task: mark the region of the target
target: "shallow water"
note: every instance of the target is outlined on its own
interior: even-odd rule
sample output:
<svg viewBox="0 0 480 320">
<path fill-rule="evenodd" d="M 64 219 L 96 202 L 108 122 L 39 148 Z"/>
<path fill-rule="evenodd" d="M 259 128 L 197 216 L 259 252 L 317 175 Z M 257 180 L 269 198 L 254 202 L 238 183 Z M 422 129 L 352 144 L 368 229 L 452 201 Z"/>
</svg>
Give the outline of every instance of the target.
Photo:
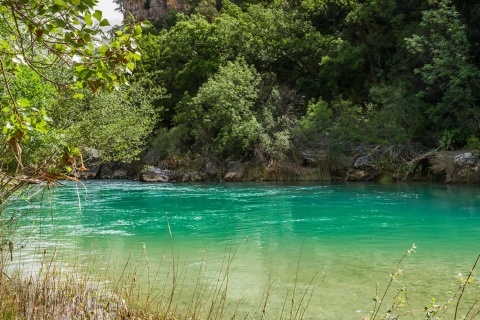
<svg viewBox="0 0 480 320">
<path fill-rule="evenodd" d="M 299 303 L 305 290 L 314 278 L 317 282 L 304 318 L 309 319 L 360 319 L 373 309 L 377 283 L 381 295 L 397 262 L 415 242 L 417 249 L 401 263 L 402 275 L 397 277 L 387 298 L 390 302 L 398 287 L 407 286 L 412 309 L 420 309 L 430 304 L 431 298 L 436 297 L 438 302 L 443 302 L 456 291 L 459 285 L 459 274 L 466 275 L 480 252 L 480 189 L 476 187 L 417 184 L 396 184 L 386 185 L 363 183 L 296 184 L 248 183 L 222 184 L 148 184 L 118 181 L 87 181 L 84 186 L 71 184 L 60 187 L 45 196 L 52 201 L 27 217 L 22 232 L 29 235 L 23 253 L 24 260 L 35 250 L 55 247 L 62 258 L 68 260 L 93 251 L 98 256 L 112 257 L 120 270 L 131 254 L 141 256 L 145 245 L 151 273 L 155 273 L 163 258 L 162 268 L 169 269 L 168 262 L 173 253 L 183 279 L 182 294 L 185 301 L 191 297 L 201 266 L 206 279 L 214 279 L 224 260 L 233 255 L 228 282 L 228 301 L 232 309 L 240 301 L 239 314 L 250 312 L 259 305 L 266 287 L 270 284 L 272 289 L 267 311 L 270 319 L 278 319 L 283 305 L 289 311 L 291 296 L 284 302 L 287 294 L 296 291 L 295 304 Z M 479 288 L 474 282 L 464 299 L 466 304 L 480 296 Z M 160 271 L 159 288 L 165 281 L 168 271 Z M 144 266 L 141 282 L 146 283 L 147 273 Z"/>
</svg>

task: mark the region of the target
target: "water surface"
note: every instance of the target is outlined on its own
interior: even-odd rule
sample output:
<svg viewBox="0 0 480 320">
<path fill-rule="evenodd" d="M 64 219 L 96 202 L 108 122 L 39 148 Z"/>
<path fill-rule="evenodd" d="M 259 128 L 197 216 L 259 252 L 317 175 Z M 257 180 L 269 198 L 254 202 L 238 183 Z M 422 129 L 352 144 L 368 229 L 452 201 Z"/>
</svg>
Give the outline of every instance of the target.
<svg viewBox="0 0 480 320">
<path fill-rule="evenodd" d="M 24 230 L 34 231 L 24 251 L 31 247 L 55 247 L 68 259 L 69 255 L 90 252 L 115 258 L 120 268 L 132 253 L 141 255 L 145 243 L 150 269 L 154 269 L 174 253 L 185 279 L 183 286 L 185 295 L 192 292 L 201 266 L 213 277 L 226 259 L 234 254 L 229 277 L 228 296 L 232 305 L 241 300 L 240 312 L 251 310 L 259 303 L 266 287 L 271 284 L 272 292 L 267 311 L 271 319 L 277 318 L 287 293 L 307 288 L 313 279 L 318 279 L 305 319 L 360 319 L 372 310 L 377 282 L 380 294 L 388 283 L 390 274 L 407 249 L 416 243 L 417 251 L 402 262 L 403 273 L 392 286 L 392 297 L 398 287 L 407 286 L 412 306 L 420 309 L 429 304 L 433 296 L 441 303 L 458 289 L 460 274 L 467 274 L 480 250 L 480 191 L 478 187 L 416 184 L 385 185 L 364 183 L 290 184 L 252 183 L 218 184 L 147 184 L 118 181 L 87 181 L 84 186 L 71 184 L 54 189 L 52 202 L 28 217 L 29 223 Z M 469 290 L 473 298 L 480 296 L 477 288 Z"/>
</svg>

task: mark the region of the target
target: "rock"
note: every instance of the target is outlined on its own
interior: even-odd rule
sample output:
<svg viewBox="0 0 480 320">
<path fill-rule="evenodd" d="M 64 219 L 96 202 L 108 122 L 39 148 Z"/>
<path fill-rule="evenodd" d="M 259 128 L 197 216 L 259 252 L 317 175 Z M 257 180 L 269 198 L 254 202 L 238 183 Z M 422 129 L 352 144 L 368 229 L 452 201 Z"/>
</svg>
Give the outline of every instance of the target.
<svg viewBox="0 0 480 320">
<path fill-rule="evenodd" d="M 309 151 L 304 151 L 300 152 L 303 162 L 304 165 L 308 167 L 313 167 L 324 166 L 328 165 L 329 159 L 329 151 L 326 149 L 320 149 L 315 152 Z"/>
<path fill-rule="evenodd" d="M 98 150 L 93 148 L 86 148 L 84 149 L 84 153 L 83 155 L 84 159 L 89 160 L 98 161 L 100 158 L 100 154 Z"/>
<path fill-rule="evenodd" d="M 190 4 L 185 0 L 145 0 L 141 1 L 137 0 L 123 0 L 124 14 L 124 20 L 130 19 L 130 13 L 134 16 L 135 20 L 139 21 L 147 19 L 159 19 L 163 18 L 167 16 L 169 10 L 173 10 L 183 12 L 190 8 Z"/>
<path fill-rule="evenodd" d="M 120 170 L 115 170 L 113 173 L 113 179 L 123 179 L 127 178 L 127 171 L 123 169 L 118 169 Z"/>
<path fill-rule="evenodd" d="M 173 170 L 166 170 L 153 166 L 148 166 L 141 171 L 140 180 L 144 182 L 197 182 L 203 180 L 203 176 L 199 173 L 194 171 L 190 172 L 181 172 Z"/>
<path fill-rule="evenodd" d="M 308 166 L 314 166 L 318 164 L 319 160 L 318 158 L 313 152 L 309 151 L 304 151 L 300 153 L 304 163 Z"/>
<path fill-rule="evenodd" d="M 348 180 L 353 181 L 361 181 L 365 179 L 366 174 L 364 170 L 352 170 L 348 175 Z"/>
<path fill-rule="evenodd" d="M 478 164 L 478 157 L 476 156 L 471 152 L 467 152 L 455 156 L 454 158 L 454 162 L 455 166 L 460 167 L 466 167 L 464 166 L 470 167 L 477 166 Z"/>
<path fill-rule="evenodd" d="M 218 168 L 215 163 L 211 162 L 208 162 L 205 167 L 205 173 L 211 176 L 215 176 L 217 175 L 219 171 Z"/>
<path fill-rule="evenodd" d="M 85 148 L 83 154 L 84 166 L 88 169 L 83 171 L 79 175 L 81 179 L 94 179 L 99 177 L 102 166 L 98 163 L 100 163 L 100 156 L 98 150 L 97 150 L 93 148 Z"/>
<path fill-rule="evenodd" d="M 366 156 L 361 156 L 357 158 L 354 162 L 353 167 L 356 169 L 360 169 L 365 168 L 374 167 L 373 159 L 372 159 L 370 155 L 364 155 Z"/>
<path fill-rule="evenodd" d="M 130 164 L 118 162 L 107 162 L 109 163 L 104 163 L 100 166 L 99 173 L 94 177 L 101 179 L 138 179 L 138 172 L 140 171 L 138 163 L 132 163 Z"/>
<path fill-rule="evenodd" d="M 101 165 L 86 164 L 86 166 L 87 170 L 81 171 L 80 176 L 81 179 L 94 179 L 98 177 L 100 172 Z"/>
<path fill-rule="evenodd" d="M 447 175 L 445 182 L 448 183 L 479 183 L 480 181 L 480 174 L 478 166 L 472 167 L 465 166 L 457 170 L 450 176 Z"/>
<path fill-rule="evenodd" d="M 366 169 L 364 170 L 360 169 L 356 170 L 350 170 L 348 174 L 347 180 L 352 181 L 369 181 L 374 179 L 377 178 L 378 174 L 379 174 L 378 170 L 371 168 L 370 169 Z"/>
<path fill-rule="evenodd" d="M 140 177 L 141 181 L 148 182 L 168 182 L 170 179 L 171 171 L 169 170 L 163 170 L 157 167 L 152 166 L 148 166 L 143 170 L 142 171 Z"/>
<path fill-rule="evenodd" d="M 239 161 L 235 161 L 233 162 L 229 162 L 227 165 L 227 173 L 224 178 L 224 179 L 228 181 L 237 180 L 241 179 L 244 173 L 245 169 L 245 165 L 243 164 Z"/>
<path fill-rule="evenodd" d="M 351 169 L 349 171 L 347 176 L 347 180 L 354 181 L 367 181 L 372 180 L 378 177 L 379 171 L 375 163 L 375 160 L 370 153 L 369 155 L 360 156 L 356 158 L 353 164 Z"/>
<path fill-rule="evenodd" d="M 175 181 L 184 182 L 195 182 L 202 181 L 203 179 L 202 175 L 197 172 L 185 172 L 179 174 Z"/>
</svg>

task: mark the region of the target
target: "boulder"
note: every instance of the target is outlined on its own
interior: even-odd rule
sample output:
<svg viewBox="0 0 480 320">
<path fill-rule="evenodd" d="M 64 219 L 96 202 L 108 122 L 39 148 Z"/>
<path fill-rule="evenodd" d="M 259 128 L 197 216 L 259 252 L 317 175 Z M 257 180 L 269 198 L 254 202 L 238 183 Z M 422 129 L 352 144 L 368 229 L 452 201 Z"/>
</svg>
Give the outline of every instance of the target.
<svg viewBox="0 0 480 320">
<path fill-rule="evenodd" d="M 361 169 L 374 167 L 374 161 L 370 155 L 364 155 L 366 156 L 361 156 L 355 159 L 353 166 L 353 168 L 357 169 Z"/>
<path fill-rule="evenodd" d="M 242 178 L 245 170 L 245 165 L 240 162 L 242 161 L 235 161 L 233 162 L 229 162 L 227 165 L 227 172 L 224 178 L 224 179 L 228 181 L 239 180 Z"/>
<path fill-rule="evenodd" d="M 197 172 L 185 172 L 181 173 L 177 173 L 175 180 L 175 181 L 182 182 L 195 182 L 202 181 L 203 179 L 202 175 Z"/>
<path fill-rule="evenodd" d="M 212 162 L 208 162 L 205 167 L 205 171 L 207 175 L 212 176 L 216 176 L 219 172 L 219 170 L 216 164 Z"/>
<path fill-rule="evenodd" d="M 171 171 L 169 170 L 163 170 L 157 167 L 153 166 L 148 166 L 143 170 L 142 171 L 140 176 L 140 180 L 146 182 L 168 182 L 170 179 Z"/>
<path fill-rule="evenodd" d="M 83 155 L 84 165 L 86 168 L 86 170 L 80 172 L 80 178 L 83 179 L 94 179 L 99 177 L 100 175 L 100 171 L 102 167 L 100 163 L 101 161 L 100 156 L 98 150 L 97 150 L 93 148 L 85 148 Z"/>
<path fill-rule="evenodd" d="M 458 169 L 451 175 L 447 175 L 445 181 L 447 183 L 479 183 L 480 181 L 480 174 L 478 166 L 472 167 L 465 166 Z"/>
<path fill-rule="evenodd" d="M 379 171 L 373 168 L 368 168 L 370 169 L 353 169 L 348 172 L 347 180 L 352 181 L 369 181 L 374 179 L 378 177 L 379 173 Z"/>
<path fill-rule="evenodd" d="M 354 181 L 367 181 L 372 180 L 378 177 L 379 171 L 375 163 L 375 159 L 370 154 L 368 155 L 360 156 L 356 158 L 352 166 L 352 167 L 349 171 L 347 176 L 347 180 Z"/>
<path fill-rule="evenodd" d="M 86 164 L 86 170 L 80 172 L 80 178 L 83 179 L 94 179 L 98 177 L 100 172 L 101 166 L 101 165 Z"/>
<path fill-rule="evenodd" d="M 127 171 L 123 169 L 118 169 L 113 172 L 113 179 L 124 179 L 128 178 L 127 173 Z"/>
<path fill-rule="evenodd" d="M 314 166 L 318 165 L 319 161 L 318 156 L 317 158 L 316 154 L 311 151 L 303 151 L 300 153 L 303 161 L 306 166 Z"/>
<path fill-rule="evenodd" d="M 465 153 L 459 154 L 454 157 L 454 162 L 455 166 L 460 167 L 473 167 L 478 165 L 478 157 L 471 152 L 467 152 Z"/>
</svg>

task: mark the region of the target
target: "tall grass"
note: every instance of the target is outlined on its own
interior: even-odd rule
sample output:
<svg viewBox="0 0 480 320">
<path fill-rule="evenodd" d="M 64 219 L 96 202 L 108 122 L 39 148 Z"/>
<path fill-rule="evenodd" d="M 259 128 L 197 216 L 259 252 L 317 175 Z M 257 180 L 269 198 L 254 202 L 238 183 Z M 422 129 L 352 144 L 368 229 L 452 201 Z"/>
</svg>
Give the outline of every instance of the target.
<svg viewBox="0 0 480 320">
<path fill-rule="evenodd" d="M 388 294 L 392 293 L 392 289 L 398 277 L 402 276 L 402 271 L 399 267 L 405 258 L 415 251 L 416 247 L 414 243 L 411 248 L 405 252 L 404 256 L 398 261 L 394 269 L 389 276 L 389 281 L 384 291 L 379 295 L 377 283 L 377 291 L 374 298 L 374 307 L 371 315 L 363 317 L 362 320 L 411 319 L 447 319 L 458 320 L 456 319 L 468 320 L 475 319 L 480 313 L 480 307 L 478 304 L 480 297 L 479 288 L 473 289 L 473 303 L 462 306 L 462 298 L 467 291 L 466 288 L 472 284 L 474 271 L 480 259 L 480 253 L 477 257 L 466 277 L 459 275 L 459 285 L 454 295 L 445 301 L 438 303 L 433 296 L 423 309 L 413 309 L 409 299 L 407 287 L 402 287 L 394 291 L 391 300 L 387 299 Z M 441 278 L 439 281 L 446 280 Z"/>
<path fill-rule="evenodd" d="M 225 249 L 219 268 L 215 270 L 208 268 L 208 251 L 206 251 L 198 268 L 194 285 L 187 283 L 192 278 L 187 276 L 187 260 L 183 261 L 176 255 L 173 239 L 170 239 L 170 244 L 165 247 L 164 254 L 153 265 L 149 258 L 147 246 L 142 243 L 142 248 L 132 247 L 127 259 L 119 264 L 113 253 L 108 257 L 93 251 L 85 255 L 77 253 L 74 258 L 64 259 L 61 255 L 61 250 L 42 250 L 34 255 L 19 250 L 14 253 L 12 261 L 9 254 L 2 254 L 2 280 L 0 284 L 0 319 L 241 319 L 303 319 L 306 315 L 310 298 L 314 290 L 316 276 L 306 288 L 299 287 L 296 282 L 292 291 L 286 293 L 284 305 L 280 311 L 269 307 L 270 300 L 275 282 L 271 276 L 256 307 L 246 313 L 240 311 L 243 301 L 232 301 L 229 297 L 230 281 L 235 269 L 234 265 L 236 253 L 246 239 L 236 244 L 229 242 Z M 300 271 L 300 255 L 296 278 Z"/>
</svg>

